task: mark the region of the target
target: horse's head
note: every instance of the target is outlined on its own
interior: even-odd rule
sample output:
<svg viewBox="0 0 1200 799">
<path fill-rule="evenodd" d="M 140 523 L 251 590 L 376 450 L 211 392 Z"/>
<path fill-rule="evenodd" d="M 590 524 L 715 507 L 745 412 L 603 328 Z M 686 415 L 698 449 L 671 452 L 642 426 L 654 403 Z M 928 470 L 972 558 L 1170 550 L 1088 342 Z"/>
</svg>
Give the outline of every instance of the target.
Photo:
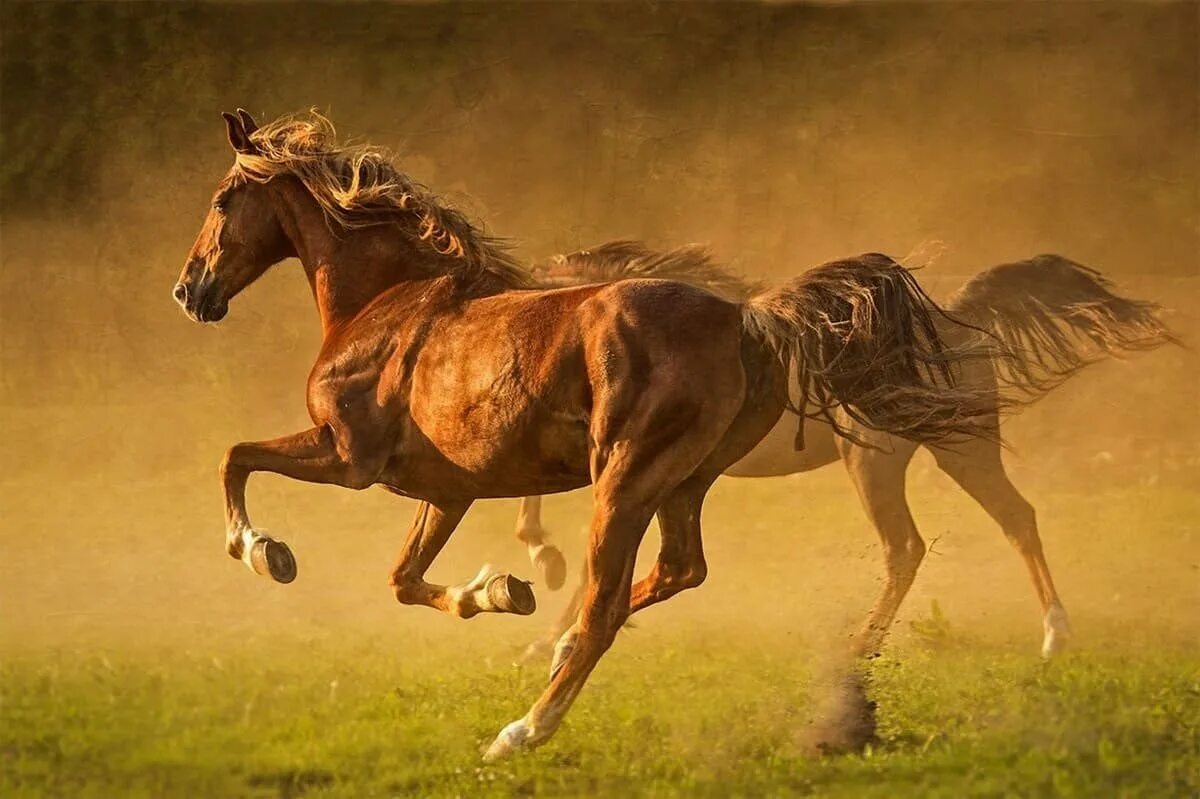
<svg viewBox="0 0 1200 799">
<path fill-rule="evenodd" d="M 272 265 L 293 254 L 292 247 L 280 223 L 269 185 L 258 181 L 238 179 L 236 166 L 214 193 L 209 212 L 188 257 L 172 296 L 193 320 L 203 322 L 217 322 L 225 316 L 230 300 L 259 277 Z M 250 137 L 258 128 L 248 113 L 238 108 L 238 115 L 223 113 L 230 143 L 237 154 L 256 155 L 259 150 Z"/>
</svg>

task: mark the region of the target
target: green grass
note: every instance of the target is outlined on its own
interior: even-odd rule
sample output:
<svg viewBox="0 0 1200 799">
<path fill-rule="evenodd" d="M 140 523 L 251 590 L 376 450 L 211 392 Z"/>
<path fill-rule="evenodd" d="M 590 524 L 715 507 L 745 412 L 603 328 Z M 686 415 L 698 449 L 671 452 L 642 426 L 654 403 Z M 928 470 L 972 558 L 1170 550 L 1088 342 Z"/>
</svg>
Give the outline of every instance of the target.
<svg viewBox="0 0 1200 799">
<path fill-rule="evenodd" d="M 1052 664 L 980 643 L 957 642 L 938 652 L 915 644 L 872 663 L 870 694 L 878 704 L 879 740 L 860 755 L 812 756 L 802 739 L 819 687 L 811 678 L 812 653 L 725 635 L 648 637 L 628 632 L 596 673 L 557 737 L 537 752 L 494 766 L 481 765 L 478 749 L 534 699 L 543 682 L 543 668 L 519 670 L 486 655 L 490 645 L 403 652 L 380 651 L 369 639 L 262 643 L 222 656 L 181 653 L 118 658 L 68 650 L 16 656 L 4 665 L 0 718 L 1 794 L 5 796 L 185 796 L 312 797 L 542 795 L 1080 796 L 1190 796 L 1200 792 L 1200 662 L 1189 651 L 1121 652 L 1117 646 L 1078 652 Z"/>
<path fill-rule="evenodd" d="M 909 495 L 931 550 L 882 657 L 870 663 L 868 694 L 877 704 L 878 740 L 859 755 L 813 755 L 809 723 L 827 693 L 829 662 L 845 643 L 831 636 L 857 622 L 879 588 L 880 555 L 842 474 L 835 470 L 772 481 L 720 481 L 705 511 L 709 581 L 642 616 L 603 659 L 558 733 L 543 749 L 494 766 L 482 765 L 479 753 L 506 723 L 524 714 L 544 686 L 545 664 L 517 669 L 512 656 L 551 619 L 565 598 L 537 589 L 541 610 L 532 618 L 486 616 L 467 622 L 393 602 L 386 585 L 387 564 L 409 509 L 381 492 L 323 492 L 281 481 L 256 483 L 255 509 L 294 545 L 302 577 L 287 587 L 252 576 L 222 553 L 220 527 L 207 513 L 186 513 L 171 530 L 179 505 L 201 507 L 208 485 L 141 484 L 139 531 L 164 529 L 129 546 L 128 515 L 107 511 L 109 483 L 76 487 L 78 498 L 47 505 L 35 490 L 7 492 L 8 508 L 30 520 L 5 542 L 0 579 L 0 797 L 391 797 L 516 796 L 1183 797 L 1200 795 L 1200 528 L 1200 494 L 1180 483 L 1070 491 L 1025 477 L 1076 635 L 1065 658 L 1041 663 L 1037 605 L 1023 564 L 987 517 L 922 461 L 914 466 Z M 513 502 L 475 507 L 430 575 L 438 581 L 466 579 L 486 560 L 525 576 L 530 566 L 511 535 Z M 547 522 L 575 565 L 589 497 L 577 494 L 547 502 Z M 60 533 L 84 517 L 88 534 L 65 540 Z"/>
</svg>

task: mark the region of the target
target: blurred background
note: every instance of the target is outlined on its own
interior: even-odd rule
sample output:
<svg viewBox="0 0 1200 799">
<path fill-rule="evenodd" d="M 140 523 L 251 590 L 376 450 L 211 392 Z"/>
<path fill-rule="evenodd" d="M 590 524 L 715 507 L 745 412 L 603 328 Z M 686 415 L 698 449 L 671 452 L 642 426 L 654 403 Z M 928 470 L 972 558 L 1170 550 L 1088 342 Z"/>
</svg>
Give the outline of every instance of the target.
<svg viewBox="0 0 1200 799">
<path fill-rule="evenodd" d="M 249 486 L 254 521 L 293 545 L 301 577 L 289 587 L 256 578 L 226 556 L 216 466 L 226 446 L 306 428 L 304 383 L 320 339 L 309 290 L 294 263 L 280 265 L 240 298 L 219 328 L 187 322 L 169 295 L 217 183 L 232 162 L 219 112 L 243 106 L 260 120 L 315 106 L 346 135 L 394 149 L 406 170 L 532 259 L 624 237 L 663 246 L 706 241 L 722 261 L 751 276 L 778 281 L 829 258 L 866 251 L 943 251 L 919 278 L 939 297 L 987 266 L 1051 251 L 1104 271 L 1127 294 L 1164 303 L 1174 326 L 1195 345 L 1200 267 L 1200 16 L 1194 3 L 539 4 L 17 3 L 0 4 L 0 455 L 0 647 L 184 645 L 274 631 L 316 638 L 358 628 L 392 645 L 486 631 L 523 640 L 546 624 L 563 599 L 540 591 L 541 611 L 533 619 L 485 618 L 469 623 L 396 606 L 385 581 L 415 505 L 374 490 L 358 493 L 259 475 Z M 1096 366 L 1009 424 L 1013 478 L 1040 511 L 1043 537 L 1065 601 L 1084 634 L 1106 627 L 1193 642 L 1200 629 L 1200 532 L 1193 512 L 1200 469 L 1197 354 L 1175 348 Z M 882 569 L 877 542 L 839 465 L 815 474 L 761 481 L 721 480 L 707 505 L 708 585 L 646 615 L 645 626 L 769 627 L 802 636 L 835 633 L 869 607 Z M 956 625 L 1015 637 L 1032 654 L 1040 640 L 1036 604 L 1022 564 L 990 521 L 921 455 L 913 465 L 912 507 L 933 547 L 898 629 L 937 600 Z M 511 536 L 516 501 L 479 502 L 430 574 L 444 583 L 466 580 L 485 559 L 532 578 L 523 550 Z M 589 496 L 548 499 L 545 518 L 576 569 Z"/>
</svg>

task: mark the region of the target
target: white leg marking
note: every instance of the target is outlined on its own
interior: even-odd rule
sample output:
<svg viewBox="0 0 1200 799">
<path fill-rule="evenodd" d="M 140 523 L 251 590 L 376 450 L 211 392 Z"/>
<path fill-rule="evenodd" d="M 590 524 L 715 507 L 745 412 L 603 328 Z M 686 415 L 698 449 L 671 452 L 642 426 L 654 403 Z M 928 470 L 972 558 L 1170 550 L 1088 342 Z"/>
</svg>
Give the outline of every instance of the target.
<svg viewBox="0 0 1200 799">
<path fill-rule="evenodd" d="M 532 732 L 524 717 L 507 725 L 499 734 L 482 757 L 485 762 L 493 762 L 508 756 L 524 747 L 532 736 Z"/>
<path fill-rule="evenodd" d="M 240 536 L 242 544 L 242 555 L 241 560 L 251 571 L 256 573 L 252 562 L 251 555 L 254 543 L 263 536 L 251 528 L 245 526 L 240 532 Z"/>
<path fill-rule="evenodd" d="M 466 613 L 485 609 L 479 601 L 487 602 L 487 593 L 483 588 L 491 578 L 499 574 L 490 563 L 485 563 L 475 577 L 466 583 L 448 588 L 447 595 L 456 615 L 462 616 Z"/>
<path fill-rule="evenodd" d="M 538 558 L 548 544 L 542 542 L 537 544 L 527 544 L 527 552 L 531 565 L 538 567 Z"/>
<path fill-rule="evenodd" d="M 552 681 L 564 664 L 576 645 L 578 637 L 578 632 L 576 626 L 574 625 L 563 634 L 555 645 L 549 678 Z"/>
<path fill-rule="evenodd" d="M 449 587 L 447 593 L 452 613 L 460 617 L 468 618 L 480 612 L 514 612 L 526 614 L 533 612 L 532 592 L 528 590 L 528 582 L 521 586 L 526 596 L 514 599 L 512 595 L 512 585 L 497 585 L 498 581 L 511 579 L 508 574 L 499 572 L 490 564 L 484 564 L 477 575 L 470 581 L 462 585 Z M 517 607 L 507 607 L 497 603 L 506 601 L 514 603 Z M 527 607 L 519 605 L 523 601 Z"/>
<path fill-rule="evenodd" d="M 1071 630 L 1067 614 L 1064 608 L 1056 602 L 1047 612 L 1044 621 L 1044 639 L 1042 649 L 1042 657 L 1048 659 L 1062 651 L 1066 646 L 1071 634 Z"/>
</svg>

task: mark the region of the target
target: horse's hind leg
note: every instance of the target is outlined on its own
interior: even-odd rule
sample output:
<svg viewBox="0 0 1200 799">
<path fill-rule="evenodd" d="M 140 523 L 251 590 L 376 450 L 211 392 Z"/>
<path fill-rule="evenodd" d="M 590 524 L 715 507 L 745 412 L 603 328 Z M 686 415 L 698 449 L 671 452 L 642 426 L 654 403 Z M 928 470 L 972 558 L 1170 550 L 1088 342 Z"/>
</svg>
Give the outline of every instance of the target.
<svg viewBox="0 0 1200 799">
<path fill-rule="evenodd" d="M 505 726 L 485 754 L 485 760 L 495 760 L 519 749 L 539 745 L 552 735 L 602 655 L 611 645 L 628 612 L 633 569 L 638 545 L 649 521 L 653 507 L 650 503 L 621 501 L 618 495 L 611 501 L 597 504 L 591 531 L 588 556 L 589 580 L 578 622 L 566 635 L 572 637 L 569 651 L 564 654 L 561 665 L 542 695 L 523 718 Z"/>
<path fill-rule="evenodd" d="M 694 476 L 672 491 L 657 512 L 661 531 L 662 545 L 650 574 L 633 585 L 631 593 L 630 614 L 667 599 L 682 591 L 702 585 L 708 572 L 703 552 L 700 520 L 703 498 L 714 479 Z M 556 653 L 551 669 L 552 676 L 570 650 L 571 642 L 565 635 L 578 618 L 588 578 L 586 562 L 580 585 L 558 619 L 545 636 L 530 644 L 522 658 L 528 661 L 552 650 Z M 563 646 L 553 646 L 561 640 Z"/>
<path fill-rule="evenodd" d="M 554 545 L 548 542 L 549 535 L 541 523 L 541 507 L 542 499 L 539 495 L 521 499 L 516 528 L 516 537 L 526 546 L 531 563 L 539 570 L 548 589 L 555 592 L 563 586 L 566 576 L 566 561 L 561 551 Z"/>
<path fill-rule="evenodd" d="M 669 598 L 682 591 L 700 586 L 708 573 L 703 553 L 700 520 L 703 498 L 716 478 L 694 475 L 669 494 L 658 510 L 662 544 L 654 566 L 649 575 L 633 585 L 631 592 L 629 615 Z M 564 611 L 552 633 L 555 637 L 546 643 L 556 642 L 550 673 L 552 679 L 572 650 L 576 636 L 572 626 L 577 620 L 587 579 L 586 569 L 583 581 L 572 602 Z M 543 652 L 545 644 L 539 640 L 538 653 Z"/>
<path fill-rule="evenodd" d="M 669 387 L 638 393 L 639 407 L 619 406 L 615 412 L 599 408 L 593 421 L 592 472 L 595 476 L 594 507 L 588 550 L 588 581 L 577 623 L 560 639 L 550 684 L 525 716 L 503 728 L 484 757 L 490 761 L 543 742 L 554 733 L 597 662 L 609 647 L 631 612 L 632 577 L 638 548 L 652 515 L 713 451 L 738 411 L 733 399 L 725 403 L 711 402 L 703 415 L 689 395 L 678 393 L 688 389 L 668 383 Z"/>
<path fill-rule="evenodd" d="M 887 571 L 884 588 L 856 637 L 854 648 L 857 655 L 871 655 L 879 650 L 901 604 L 914 580 L 926 548 L 913 520 L 905 495 L 905 473 L 916 446 L 904 440 L 886 437 L 875 443 L 883 449 L 872 449 L 844 444 L 842 456 L 866 512 L 881 539 Z"/>
<path fill-rule="evenodd" d="M 1042 653 L 1044 657 L 1049 657 L 1064 648 L 1070 635 L 1068 618 L 1059 598 L 1045 557 L 1037 526 L 1034 508 L 1018 491 L 1009 479 L 1002 462 L 1000 446 L 992 441 L 974 440 L 952 450 L 932 450 L 940 468 L 974 498 L 1001 527 L 1005 535 L 1025 561 L 1042 607 L 1044 630 Z"/>
<path fill-rule="evenodd" d="M 630 613 L 635 613 L 651 605 L 665 600 L 684 590 L 699 587 L 707 576 L 707 566 L 704 558 L 700 520 L 703 500 L 714 480 L 696 475 L 684 482 L 669 495 L 657 512 L 663 540 L 659 554 L 649 575 L 635 584 L 632 590 Z"/>
</svg>

